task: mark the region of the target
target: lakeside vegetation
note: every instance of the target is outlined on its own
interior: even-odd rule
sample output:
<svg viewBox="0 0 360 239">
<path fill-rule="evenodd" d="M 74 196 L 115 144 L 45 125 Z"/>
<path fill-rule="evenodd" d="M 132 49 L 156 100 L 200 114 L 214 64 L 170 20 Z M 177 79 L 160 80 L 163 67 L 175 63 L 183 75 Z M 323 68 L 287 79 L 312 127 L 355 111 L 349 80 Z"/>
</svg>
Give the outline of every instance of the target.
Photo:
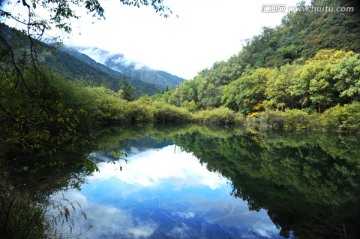
<svg viewBox="0 0 360 239">
<path fill-rule="evenodd" d="M 13 147 L 23 150 L 40 150 L 44 148 L 70 147 L 77 143 L 87 144 L 82 136 L 89 136 L 92 128 L 97 125 L 111 123 L 171 123 L 192 122 L 215 125 L 244 125 L 251 128 L 260 129 L 306 130 L 348 132 L 358 132 L 360 128 L 358 121 L 360 117 L 360 60 L 359 49 L 360 19 L 358 11 L 348 13 L 330 12 L 309 12 L 289 12 L 284 18 L 280 26 L 273 28 L 264 28 L 262 33 L 247 42 L 242 51 L 228 60 L 215 63 L 212 68 L 203 70 L 193 79 L 180 84 L 177 88 L 166 89 L 163 93 L 152 96 L 144 96 L 132 102 L 131 88 L 122 87 L 126 81 L 119 82 L 118 90 L 110 89 L 103 86 L 85 85 L 81 78 L 67 79 L 69 74 L 60 75 L 53 72 L 48 64 L 45 70 L 41 60 L 36 59 L 37 41 L 30 40 L 31 49 L 26 49 L 23 44 L 27 37 L 19 34 L 20 51 L 13 50 L 16 44 L 9 44 L 9 30 L 5 30 L 6 35 L 1 38 L 2 55 L 1 60 L 1 81 L 0 116 L 2 132 L 0 136 L 0 147 L 5 150 Z M 330 1 L 315 1 L 311 4 L 352 5 L 357 6 L 354 1 L 328 0 Z"/>
<path fill-rule="evenodd" d="M 263 33 L 250 40 L 240 53 L 225 61 L 215 63 L 212 68 L 203 70 L 193 79 L 180 84 L 177 88 L 166 89 L 163 93 L 151 96 L 145 96 L 133 101 L 131 86 L 126 88 L 126 80 L 119 81 L 119 90 L 112 90 L 103 86 L 85 85 L 81 78 L 68 81 L 67 76 L 54 73 L 50 68 L 44 69 L 42 62 L 35 59 L 36 47 L 31 52 L 22 46 L 20 51 L 14 50 L 8 43 L 9 34 L 1 38 L 2 55 L 1 61 L 0 121 L 1 125 L 0 146 L 3 158 L 8 151 L 39 151 L 43 153 L 63 148 L 70 148 L 77 144 L 86 144 L 91 138 L 91 130 L 98 125 L 112 123 L 182 123 L 189 122 L 212 125 L 243 125 L 255 130 L 270 129 L 348 132 L 360 132 L 360 61 L 359 46 L 360 22 L 359 11 L 349 13 L 327 12 L 298 12 L 288 13 L 280 26 L 273 28 L 264 28 Z M 353 2 L 332 0 L 325 3 L 330 4 L 356 4 Z M 334 38 L 334 32 L 341 33 L 341 37 Z M 18 41 L 24 43 L 25 38 Z"/>
</svg>

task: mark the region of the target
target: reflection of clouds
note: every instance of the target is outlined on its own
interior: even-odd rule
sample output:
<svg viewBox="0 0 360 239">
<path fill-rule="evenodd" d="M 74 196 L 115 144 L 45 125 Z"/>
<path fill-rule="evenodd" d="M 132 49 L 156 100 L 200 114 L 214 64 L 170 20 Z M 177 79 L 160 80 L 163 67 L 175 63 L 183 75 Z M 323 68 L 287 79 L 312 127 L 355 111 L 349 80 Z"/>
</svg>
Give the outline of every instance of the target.
<svg viewBox="0 0 360 239">
<path fill-rule="evenodd" d="M 79 212 L 75 212 L 75 214 L 71 215 L 75 222 L 75 229 L 71 235 L 80 235 L 80 237 L 85 239 L 90 238 L 148 238 L 155 232 L 158 227 L 155 223 L 148 219 L 144 219 L 134 218 L 130 211 L 123 210 L 117 207 L 95 203 L 89 200 L 79 192 L 73 191 L 69 191 L 63 196 L 72 203 L 76 201 L 80 203 L 82 210 L 86 212 L 87 221 L 82 217 Z"/>
<path fill-rule="evenodd" d="M 144 151 L 129 158 L 129 163 L 122 165 L 123 171 L 118 170 L 119 166 L 115 164 L 101 164 L 99 173 L 95 174 L 92 180 L 103 180 L 115 177 L 128 184 L 146 187 L 156 186 L 164 182 L 173 184 L 175 187 L 192 186 L 205 185 L 212 189 L 218 188 L 226 183 L 226 180 L 222 178 L 217 174 L 207 170 L 205 165 L 201 165 L 196 157 L 189 153 L 185 152 L 178 152 L 174 153 L 174 146 L 168 146 L 158 150 L 153 149 Z"/>
<path fill-rule="evenodd" d="M 182 222 L 179 226 L 175 226 L 169 233 L 166 233 L 169 238 L 194 238 L 194 231 L 190 227 L 183 223 Z"/>
<path fill-rule="evenodd" d="M 260 222 L 253 226 L 254 233 L 255 232 L 259 235 L 263 237 L 270 238 L 275 234 L 275 235 L 278 234 L 279 230 L 275 225 L 267 223 L 267 224 Z"/>
<path fill-rule="evenodd" d="M 189 153 L 183 152 L 174 152 L 174 146 L 168 146 L 161 149 L 154 149 L 143 151 L 129 157 L 129 162 L 122 165 L 123 169 L 121 172 L 118 164 L 106 163 L 99 163 L 100 172 L 88 179 L 89 184 L 85 184 L 79 192 L 70 190 L 65 193 L 65 198 L 79 202 L 89 218 L 85 220 L 78 215 L 75 220 L 83 229 L 80 238 L 127 238 L 131 239 L 146 238 L 155 238 L 163 236 L 167 238 L 205 238 L 212 237 L 216 234 L 215 238 L 279 238 L 279 229 L 272 223 L 265 210 L 256 211 L 249 211 L 246 201 L 231 196 L 226 179 L 222 178 L 217 174 L 207 170 L 205 165 L 201 165 L 196 157 Z M 85 229 L 92 226 L 90 230 Z"/>
<path fill-rule="evenodd" d="M 186 218 L 186 219 L 195 217 L 195 213 L 193 212 L 173 212 L 172 214 L 181 218 Z"/>
</svg>

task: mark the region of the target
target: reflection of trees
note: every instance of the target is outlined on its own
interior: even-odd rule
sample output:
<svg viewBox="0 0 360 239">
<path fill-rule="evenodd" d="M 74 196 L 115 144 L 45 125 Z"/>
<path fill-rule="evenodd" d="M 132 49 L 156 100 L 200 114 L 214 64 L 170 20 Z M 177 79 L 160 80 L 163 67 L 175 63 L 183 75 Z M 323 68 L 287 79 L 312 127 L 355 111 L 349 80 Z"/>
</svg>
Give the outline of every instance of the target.
<svg viewBox="0 0 360 239">
<path fill-rule="evenodd" d="M 79 188 L 87 176 L 95 170 L 96 166 L 84 158 L 86 154 L 94 150 L 121 150 L 129 139 L 142 140 L 146 134 L 159 143 L 167 142 L 171 139 L 185 150 L 193 153 L 212 171 L 216 171 L 233 181 L 233 196 L 248 200 L 249 208 L 253 210 L 266 209 L 272 221 L 282 229 L 282 235 L 286 236 L 293 232 L 296 237 L 305 238 L 356 238 L 360 235 L 359 210 L 360 186 L 360 141 L 354 136 L 342 136 L 322 134 L 254 134 L 231 128 L 211 128 L 189 125 L 170 127 L 169 125 L 155 126 L 147 125 L 131 129 L 127 126 L 121 127 L 108 127 L 93 135 L 96 139 L 91 142 L 91 150 L 76 153 L 62 152 L 47 158 L 32 158 L 12 155 L 11 160 L 0 160 L 0 227 L 4 228 L 7 213 L 10 204 L 14 214 L 12 225 L 23 225 L 22 229 L 11 235 L 22 235 L 14 238 L 39 238 L 38 235 L 44 235 L 49 224 L 44 223 L 48 196 L 66 188 Z M 26 225 L 32 228 L 38 227 L 40 233 L 35 236 L 27 235 Z M 65 207 L 71 208 L 71 205 L 64 203 Z M 68 214 L 64 208 L 63 217 Z"/>
<path fill-rule="evenodd" d="M 356 238 L 360 235 L 359 212 L 360 181 L 359 142 L 355 136 L 339 137 L 332 135 L 308 135 L 304 134 L 292 135 L 271 134 L 255 135 L 248 133 L 243 133 L 237 136 L 231 135 L 227 138 L 210 137 L 195 132 L 181 135 L 176 142 L 186 150 L 194 153 L 210 170 L 219 172 L 224 176 L 232 180 L 233 186 L 233 195 L 247 200 L 251 210 L 266 209 L 273 222 L 282 228 L 282 234 L 286 237 L 291 231 L 300 238 Z"/>
<path fill-rule="evenodd" d="M 18 238 L 25 239 L 32 238 L 36 239 L 41 238 L 47 238 L 47 233 L 49 233 L 56 222 L 48 219 L 48 208 L 56 206 L 55 211 L 58 215 L 53 215 L 55 219 L 59 220 L 59 214 L 69 223 L 69 214 L 73 211 L 71 207 L 60 207 L 61 202 L 53 202 L 49 200 L 49 196 L 54 193 L 67 188 L 78 188 L 84 182 L 85 178 L 95 170 L 95 165 L 84 159 L 84 156 L 80 156 L 76 153 L 62 152 L 52 157 L 42 158 L 31 158 L 27 155 L 19 155 L 11 157 L 12 160 L 0 160 L 1 169 L 0 176 L 0 238 Z"/>
<path fill-rule="evenodd" d="M 127 127 L 118 127 L 108 128 L 99 134 L 93 148 L 101 151 L 105 149 L 115 150 L 125 146 L 124 142 L 129 139 L 140 140 L 146 135 L 159 142 L 164 142 L 170 138 L 185 150 L 193 153 L 212 171 L 217 171 L 233 181 L 233 195 L 248 201 L 249 207 L 253 210 L 266 209 L 273 222 L 282 228 L 282 233 L 285 237 L 292 231 L 297 236 L 303 238 L 337 238 L 341 237 L 352 238 L 360 235 L 358 218 L 360 214 L 359 210 L 360 156 L 360 141 L 354 136 L 340 136 L 329 134 L 251 134 L 237 129 L 215 128 L 209 128 L 190 125 L 176 126 L 147 126 L 137 127 L 131 130 Z"/>
</svg>

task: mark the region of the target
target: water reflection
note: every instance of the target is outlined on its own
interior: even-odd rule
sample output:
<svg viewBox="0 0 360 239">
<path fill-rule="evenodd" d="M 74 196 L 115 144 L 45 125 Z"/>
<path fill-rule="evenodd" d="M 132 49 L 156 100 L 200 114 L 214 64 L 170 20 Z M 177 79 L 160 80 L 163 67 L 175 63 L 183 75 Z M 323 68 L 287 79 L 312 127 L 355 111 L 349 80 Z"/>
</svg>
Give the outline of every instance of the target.
<svg viewBox="0 0 360 239">
<path fill-rule="evenodd" d="M 360 224 L 358 220 L 360 213 L 360 140 L 355 136 L 348 135 L 341 136 L 322 134 L 256 134 L 245 132 L 225 138 L 210 137 L 197 131 L 182 135 L 176 143 L 198 156 L 201 162 L 207 163 L 210 170 L 219 171 L 222 175 L 231 179 L 233 186 L 233 196 L 247 200 L 251 210 L 266 209 L 272 221 L 281 228 L 280 234 L 286 237 L 293 235 L 297 238 L 358 238 L 360 234 Z"/>
<path fill-rule="evenodd" d="M 100 163 L 99 167 L 100 171 L 88 179 L 88 184 L 84 185 L 80 191 L 69 191 L 65 194 L 68 199 L 78 201 L 82 206 L 83 210 L 87 211 L 87 220 L 82 221 L 83 226 L 92 229 L 82 233 L 81 238 L 255 238 L 278 238 L 279 230 L 270 220 L 265 210 L 255 211 L 249 211 L 246 201 L 237 199 L 229 195 L 232 189 L 230 182 L 218 173 L 208 171 L 205 164 L 201 165 L 198 160 L 193 154 L 182 151 L 174 145 L 159 148 L 143 150 L 131 150 L 140 152 L 128 157 L 128 163 L 123 165 L 120 172 L 118 164 Z"/>
<path fill-rule="evenodd" d="M 0 238 L 27 239 L 50 238 L 59 238 L 57 233 L 53 230 L 56 223 L 53 219 L 63 216 L 68 218 L 67 208 L 61 206 L 61 200 L 57 201 L 49 200 L 49 196 L 57 192 L 66 190 L 70 188 L 79 188 L 83 184 L 85 180 L 95 169 L 94 165 L 90 163 L 77 153 L 64 152 L 49 158 L 39 157 L 32 155 L 18 155 L 14 154 L 0 159 Z"/>
<path fill-rule="evenodd" d="M 50 232 L 56 232 L 52 238 L 70 237 L 79 238 L 284 238 L 360 238 L 360 144 L 358 135 L 309 134 L 303 133 L 294 134 L 247 132 L 237 128 L 210 128 L 193 126 L 159 128 L 151 126 L 132 129 L 125 127 L 109 127 L 93 135 L 97 139 L 92 141 L 91 150 L 81 149 L 81 153 L 60 153 L 48 158 L 25 157 L 0 161 L 0 226 L 7 229 L 6 233 L 0 232 L 0 238 L 10 235 L 14 238 L 41 238 L 28 236 L 36 226 L 44 225 L 37 233 L 50 236 Z M 84 157 L 90 154 L 98 161 L 97 167 Z M 120 157 L 129 161 L 115 159 L 120 149 L 127 154 Z M 45 214 L 50 219 L 59 214 L 55 223 L 46 222 Z M 36 222 L 29 220 L 34 212 L 39 213 Z M 59 211 L 53 210 L 53 202 L 60 202 Z M 16 228 L 20 223 L 23 230 Z M 10 210 L 11 217 L 5 217 Z"/>
</svg>

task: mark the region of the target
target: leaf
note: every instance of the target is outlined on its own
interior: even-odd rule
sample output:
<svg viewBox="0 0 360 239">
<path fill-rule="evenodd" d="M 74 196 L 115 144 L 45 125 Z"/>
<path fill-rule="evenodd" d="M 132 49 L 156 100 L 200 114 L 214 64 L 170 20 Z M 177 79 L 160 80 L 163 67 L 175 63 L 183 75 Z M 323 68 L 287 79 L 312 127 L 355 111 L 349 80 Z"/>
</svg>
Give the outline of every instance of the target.
<svg viewBox="0 0 360 239">
<path fill-rule="evenodd" d="M 68 208 L 66 206 L 64 209 L 64 215 L 67 223 L 69 220 L 70 216 L 70 212 Z"/>
</svg>

